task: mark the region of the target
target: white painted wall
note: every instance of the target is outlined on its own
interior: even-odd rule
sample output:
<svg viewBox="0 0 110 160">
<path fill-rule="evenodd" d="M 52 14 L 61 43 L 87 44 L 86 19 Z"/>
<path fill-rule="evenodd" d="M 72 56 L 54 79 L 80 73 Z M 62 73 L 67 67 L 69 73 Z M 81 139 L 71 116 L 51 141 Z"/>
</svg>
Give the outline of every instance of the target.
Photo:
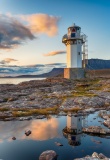
<svg viewBox="0 0 110 160">
<path fill-rule="evenodd" d="M 79 44 L 73 44 L 71 45 L 72 44 L 67 45 L 67 68 L 82 68 L 82 44 L 81 43 Z M 80 56 L 79 54 L 80 52 Z"/>
<path fill-rule="evenodd" d="M 70 114 L 68 114 L 67 117 L 67 128 L 72 129 L 76 129 L 77 131 L 77 133 L 81 133 L 82 129 L 82 117 L 81 116 L 75 117 L 74 115 Z"/>
<path fill-rule="evenodd" d="M 74 25 L 68 28 L 67 39 L 67 41 L 63 43 L 65 43 L 67 47 L 67 68 L 82 68 L 82 40 L 80 40 L 81 37 L 81 28 L 79 27 L 74 24 Z M 70 40 L 74 42 L 75 39 L 77 42 L 76 44 L 67 44 L 70 43 Z M 79 54 L 80 52 L 80 56 Z M 79 42 L 80 41 L 80 44 Z"/>
</svg>

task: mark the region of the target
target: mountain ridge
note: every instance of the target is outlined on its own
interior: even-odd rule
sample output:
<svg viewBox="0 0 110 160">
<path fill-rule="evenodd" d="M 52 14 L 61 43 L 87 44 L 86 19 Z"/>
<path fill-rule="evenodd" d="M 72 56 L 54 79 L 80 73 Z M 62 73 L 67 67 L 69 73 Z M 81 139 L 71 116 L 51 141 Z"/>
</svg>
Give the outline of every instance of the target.
<svg viewBox="0 0 110 160">
<path fill-rule="evenodd" d="M 54 68 L 49 72 L 37 75 L 28 75 L 30 74 L 25 75 L 21 75 L 12 77 L 13 76 L 0 77 L 1 78 L 39 78 L 52 77 L 56 77 L 58 76 L 63 77 L 64 68 Z M 96 59 L 88 59 L 88 64 L 86 66 L 86 70 L 99 70 L 110 69 L 110 60 Z"/>
</svg>

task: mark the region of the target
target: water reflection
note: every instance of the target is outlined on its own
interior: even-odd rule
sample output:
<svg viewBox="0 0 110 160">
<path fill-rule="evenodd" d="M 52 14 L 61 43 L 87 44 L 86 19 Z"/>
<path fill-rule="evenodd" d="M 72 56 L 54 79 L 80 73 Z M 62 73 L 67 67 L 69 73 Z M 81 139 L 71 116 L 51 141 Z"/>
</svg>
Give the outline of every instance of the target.
<svg viewBox="0 0 110 160">
<path fill-rule="evenodd" d="M 68 113 L 67 118 L 67 126 L 63 129 L 63 133 L 64 137 L 68 139 L 68 143 L 73 146 L 77 146 L 81 144 L 82 130 L 82 116 L 77 114 Z"/>
<path fill-rule="evenodd" d="M 20 121 L 1 122 L 0 125 L 0 143 L 2 143 L 4 141 L 11 141 L 11 139 L 14 135 L 17 139 L 22 140 L 26 139 L 37 140 L 46 140 L 56 137 L 58 134 L 58 120 L 54 118 L 52 118 L 48 120 L 44 119 L 46 120 L 38 120 L 28 121 L 24 121 L 20 122 Z M 24 133 L 26 129 L 30 129 L 32 132 L 32 134 L 28 137 L 26 137 Z"/>
</svg>

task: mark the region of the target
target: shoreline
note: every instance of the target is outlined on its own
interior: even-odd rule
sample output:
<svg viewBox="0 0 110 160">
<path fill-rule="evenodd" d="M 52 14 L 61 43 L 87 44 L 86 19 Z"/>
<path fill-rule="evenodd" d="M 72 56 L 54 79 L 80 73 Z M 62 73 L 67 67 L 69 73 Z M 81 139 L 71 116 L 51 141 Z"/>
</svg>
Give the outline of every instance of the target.
<svg viewBox="0 0 110 160">
<path fill-rule="evenodd" d="M 78 112 L 85 111 L 88 109 L 92 108 L 95 110 L 101 110 L 103 109 L 110 110 L 110 79 L 99 78 L 99 79 L 94 78 L 90 79 L 76 80 L 69 80 L 62 78 L 46 78 L 48 79 L 38 80 L 26 81 L 15 85 L 13 84 L 0 84 L 0 119 L 10 118 L 10 119 L 14 117 L 24 117 L 44 115 L 50 115 L 67 114 L 68 111 L 74 112 Z"/>
</svg>

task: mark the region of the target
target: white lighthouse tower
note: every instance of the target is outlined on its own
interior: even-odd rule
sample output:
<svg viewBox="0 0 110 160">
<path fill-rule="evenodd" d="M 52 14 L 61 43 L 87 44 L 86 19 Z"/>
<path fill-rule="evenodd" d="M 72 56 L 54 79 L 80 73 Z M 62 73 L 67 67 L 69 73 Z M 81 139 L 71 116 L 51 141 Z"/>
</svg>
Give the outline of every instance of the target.
<svg viewBox="0 0 110 160">
<path fill-rule="evenodd" d="M 83 52 L 85 52 L 82 46 L 86 46 L 82 44 L 85 44 L 85 39 L 84 35 L 81 35 L 81 27 L 78 26 L 74 24 L 74 25 L 69 27 L 68 29 L 68 33 L 63 36 L 62 41 L 66 46 L 67 50 L 67 67 L 64 71 L 64 78 L 72 78 L 70 79 L 79 78 L 84 78 L 84 70 L 82 64 L 82 57 L 84 58 L 85 53 Z M 81 55 L 84 54 L 83 56 Z"/>
</svg>

